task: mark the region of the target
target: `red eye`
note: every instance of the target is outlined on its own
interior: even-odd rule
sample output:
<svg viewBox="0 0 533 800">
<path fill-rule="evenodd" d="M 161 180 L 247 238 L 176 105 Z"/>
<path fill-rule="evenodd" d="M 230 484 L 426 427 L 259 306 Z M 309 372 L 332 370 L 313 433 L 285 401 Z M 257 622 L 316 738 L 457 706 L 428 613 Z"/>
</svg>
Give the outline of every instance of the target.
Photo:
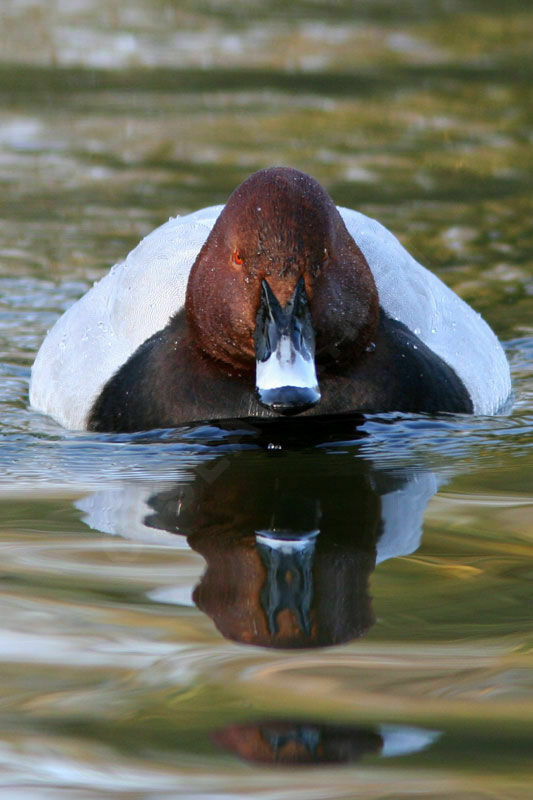
<svg viewBox="0 0 533 800">
<path fill-rule="evenodd" d="M 233 254 L 233 260 L 236 265 L 241 266 L 243 263 L 243 259 L 240 254 L 239 250 L 236 249 Z"/>
</svg>

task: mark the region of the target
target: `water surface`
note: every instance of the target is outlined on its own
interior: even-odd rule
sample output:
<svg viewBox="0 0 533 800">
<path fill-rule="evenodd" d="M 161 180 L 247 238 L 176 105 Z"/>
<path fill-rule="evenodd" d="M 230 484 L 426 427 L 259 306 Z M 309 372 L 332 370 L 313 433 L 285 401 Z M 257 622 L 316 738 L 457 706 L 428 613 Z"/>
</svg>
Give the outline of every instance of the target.
<svg viewBox="0 0 533 800">
<path fill-rule="evenodd" d="M 4 199 L 0 216 L 0 536 L 2 541 L 1 630 L 0 795 L 9 798 L 359 798 L 404 797 L 525 798 L 530 794 L 531 712 L 530 591 L 533 488 L 533 281 L 531 111 L 533 14 L 521 3 L 459 2 L 182 2 L 135 0 L 117 9 L 97 0 L 5 0 L 2 9 L 0 168 Z M 121 436 L 70 433 L 27 407 L 28 372 L 42 337 L 61 313 L 148 231 L 175 214 L 222 201 L 247 173 L 272 163 L 290 164 L 315 175 L 338 202 L 381 219 L 417 257 L 486 317 L 504 343 L 512 368 L 515 397 L 511 413 L 496 417 L 388 415 L 277 429 L 237 422 Z"/>
</svg>

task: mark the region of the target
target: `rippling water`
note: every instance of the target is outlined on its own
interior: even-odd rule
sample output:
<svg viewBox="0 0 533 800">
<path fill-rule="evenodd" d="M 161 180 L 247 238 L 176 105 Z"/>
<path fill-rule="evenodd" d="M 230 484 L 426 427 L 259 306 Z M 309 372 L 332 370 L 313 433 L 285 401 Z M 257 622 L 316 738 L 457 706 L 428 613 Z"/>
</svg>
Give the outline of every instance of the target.
<svg viewBox="0 0 533 800">
<path fill-rule="evenodd" d="M 2 7 L 0 166 L 4 200 L 0 217 L 0 484 L 2 563 L 0 634 L 0 796 L 8 798 L 320 798 L 439 797 L 524 799 L 530 795 L 531 713 L 531 554 L 533 486 L 532 57 L 533 14 L 520 2 L 273 2 L 135 0 L 119 7 L 94 0 L 4 0 Z M 316 175 L 338 202 L 379 218 L 424 262 L 486 317 L 504 342 L 511 363 L 515 395 L 512 410 L 499 417 L 387 415 L 272 426 L 238 422 L 117 436 L 69 433 L 27 407 L 30 366 L 44 334 L 59 315 L 146 233 L 169 217 L 222 201 L 247 173 L 272 163 L 288 163 Z"/>
</svg>

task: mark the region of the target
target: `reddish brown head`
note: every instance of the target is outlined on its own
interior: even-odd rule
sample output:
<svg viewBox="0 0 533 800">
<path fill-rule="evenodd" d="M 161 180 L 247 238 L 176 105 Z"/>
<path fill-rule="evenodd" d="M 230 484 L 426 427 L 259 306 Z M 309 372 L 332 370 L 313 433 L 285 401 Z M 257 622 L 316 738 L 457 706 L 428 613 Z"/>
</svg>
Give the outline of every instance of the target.
<svg viewBox="0 0 533 800">
<path fill-rule="evenodd" d="M 286 328 L 287 341 L 296 341 L 300 327 L 312 324 L 318 369 L 341 365 L 356 358 L 370 342 L 377 326 L 378 312 L 377 290 L 369 268 L 327 192 L 312 177 L 291 168 L 276 167 L 259 171 L 244 181 L 232 194 L 195 261 L 189 278 L 186 301 L 187 318 L 196 343 L 204 353 L 238 370 L 253 370 L 258 349 L 257 329 L 261 306 L 277 305 L 268 311 L 264 336 L 272 338 L 272 325 Z M 289 320 L 290 315 L 309 316 L 309 323 Z M 315 350 L 314 340 L 308 349 Z M 300 307 L 294 311 L 291 304 Z"/>
</svg>

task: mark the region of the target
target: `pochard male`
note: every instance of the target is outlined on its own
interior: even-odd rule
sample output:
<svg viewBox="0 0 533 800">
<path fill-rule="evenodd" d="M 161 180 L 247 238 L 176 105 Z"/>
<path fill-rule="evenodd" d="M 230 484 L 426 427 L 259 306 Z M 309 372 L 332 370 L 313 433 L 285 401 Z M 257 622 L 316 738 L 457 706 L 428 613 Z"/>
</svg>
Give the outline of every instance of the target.
<svg viewBox="0 0 533 800">
<path fill-rule="evenodd" d="M 129 255 L 61 317 L 43 342 L 32 370 L 30 403 L 68 428 L 123 432 L 168 427 L 194 421 L 247 417 L 273 417 L 291 414 L 318 415 L 352 412 L 422 412 L 497 413 L 510 395 L 509 365 L 495 335 L 477 313 L 409 255 L 392 234 L 375 221 L 355 211 L 336 207 L 327 192 L 312 177 L 291 168 L 274 167 L 254 173 L 235 190 L 224 207 L 211 207 L 168 222 L 148 235 Z"/>
</svg>

